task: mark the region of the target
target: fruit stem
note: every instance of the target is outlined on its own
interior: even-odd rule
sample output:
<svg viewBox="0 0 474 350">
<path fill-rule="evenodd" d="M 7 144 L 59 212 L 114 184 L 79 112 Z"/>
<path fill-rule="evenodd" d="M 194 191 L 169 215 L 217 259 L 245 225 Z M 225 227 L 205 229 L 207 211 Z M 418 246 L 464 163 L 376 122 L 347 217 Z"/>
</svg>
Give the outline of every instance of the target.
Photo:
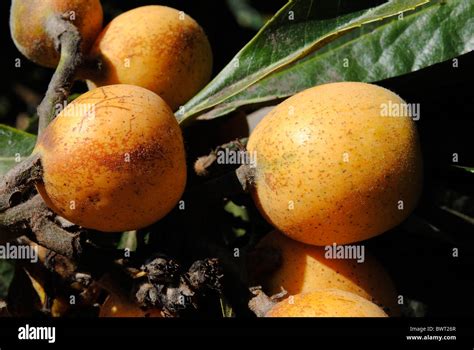
<svg viewBox="0 0 474 350">
<path fill-rule="evenodd" d="M 42 177 L 42 168 L 39 154 L 33 154 L 8 172 L 0 181 L 0 212 L 4 211 L 18 204 L 30 194 L 31 194 L 34 188 L 34 183 L 37 181 L 41 181 Z"/>
<path fill-rule="evenodd" d="M 194 198 L 205 198 L 211 201 L 220 200 L 223 198 L 232 196 L 240 194 L 244 192 L 242 183 L 237 175 L 237 171 L 232 171 L 220 176 L 200 184 L 191 188 L 189 191 L 185 192 L 185 197 Z"/>
<path fill-rule="evenodd" d="M 207 155 L 198 158 L 194 165 L 195 173 L 200 177 L 212 177 L 210 180 L 193 187 L 187 192 L 191 197 L 202 196 L 210 197 L 213 199 L 219 199 L 239 194 L 250 191 L 254 183 L 255 173 L 255 167 L 251 164 L 242 164 L 235 170 L 235 166 L 219 163 L 219 152 L 223 152 L 227 150 L 231 152 L 245 152 L 245 146 L 248 139 L 242 138 L 219 146 Z M 242 158 L 246 158 L 243 154 Z"/>
<path fill-rule="evenodd" d="M 220 152 L 226 153 L 226 151 L 235 152 L 246 152 L 245 149 L 248 139 L 246 138 L 240 138 L 242 139 L 237 139 L 224 144 L 220 145 L 211 151 L 208 155 L 202 156 L 197 159 L 194 164 L 194 170 L 197 175 L 201 177 L 207 177 L 216 173 L 221 173 L 223 168 L 229 168 L 224 164 L 220 164 L 218 160 L 218 156 Z"/>
<path fill-rule="evenodd" d="M 264 317 L 271 308 L 286 297 L 288 296 L 287 290 L 286 292 L 283 288 L 281 292 L 271 296 L 266 295 L 262 290 L 261 286 L 257 286 L 255 287 L 251 287 L 250 290 L 254 297 L 250 300 L 248 305 L 250 310 L 254 312 L 257 317 Z"/>
<path fill-rule="evenodd" d="M 75 79 L 76 72 L 83 59 L 80 48 L 82 40 L 80 33 L 74 24 L 62 16 L 51 16 L 47 22 L 46 28 L 49 35 L 54 39 L 56 47 L 60 52 L 60 60 L 51 80 L 44 98 L 38 107 L 37 112 L 39 118 L 38 137 L 43 131 L 56 116 L 55 109 L 67 99 Z"/>
</svg>

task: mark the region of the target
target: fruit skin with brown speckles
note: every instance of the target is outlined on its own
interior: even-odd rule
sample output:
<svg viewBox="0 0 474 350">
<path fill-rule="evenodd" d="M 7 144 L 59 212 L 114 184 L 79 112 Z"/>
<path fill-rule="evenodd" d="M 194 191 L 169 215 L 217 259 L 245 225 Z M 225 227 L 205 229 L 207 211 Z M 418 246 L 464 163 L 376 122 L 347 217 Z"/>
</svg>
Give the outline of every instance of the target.
<svg viewBox="0 0 474 350">
<path fill-rule="evenodd" d="M 11 34 L 16 46 L 22 54 L 32 61 L 40 65 L 52 68 L 56 67 L 59 61 L 59 53 L 55 48 L 54 40 L 48 34 L 46 28 L 46 24 L 51 16 L 58 15 L 63 15 L 70 20 L 78 29 L 82 37 L 81 49 L 83 53 L 87 53 L 98 35 L 102 27 L 103 14 L 100 0 L 13 0 L 10 15 L 10 24 Z"/>
<path fill-rule="evenodd" d="M 323 289 L 315 291 L 296 295 L 279 302 L 268 311 L 265 317 L 388 317 L 381 308 L 369 301 L 355 294 L 349 292 L 336 289 Z"/>
<path fill-rule="evenodd" d="M 393 283 L 390 277 L 378 261 L 364 250 L 364 261 L 353 259 L 339 259 L 326 257 L 326 248 L 304 244 L 289 238 L 278 231 L 274 231 L 266 235 L 257 246 L 258 250 L 270 247 L 277 250 L 281 256 L 281 265 L 272 272 L 253 276 L 254 284 L 263 286 L 264 290 L 267 294 L 272 295 L 280 292 L 282 287 L 291 295 L 309 292 L 320 289 L 334 288 L 354 293 L 380 306 L 391 316 L 398 316 L 400 311 L 397 301 L 397 294 Z"/>
<path fill-rule="evenodd" d="M 169 7 L 152 5 L 133 9 L 122 14 L 112 20 L 99 36 L 90 53 L 91 58 L 101 62 L 101 69 L 88 71 L 83 74 L 88 80 L 89 87 L 93 87 L 121 83 L 141 86 L 155 92 L 165 100 L 170 106 L 174 110 L 194 96 L 209 80 L 212 72 L 212 53 L 210 45 L 204 32 L 197 22 L 182 12 Z"/>
<path fill-rule="evenodd" d="M 292 239 L 314 245 L 343 244 L 361 241 L 382 233 L 402 222 L 413 210 L 420 195 L 422 184 L 422 162 L 418 136 L 413 120 L 409 117 L 383 116 L 384 106 L 403 106 L 404 101 L 391 91 L 375 85 L 355 82 L 343 82 L 320 85 L 297 94 L 281 103 L 260 122 L 249 138 L 248 151 L 254 154 L 257 161 L 253 197 L 261 212 L 268 221 Z"/>
<path fill-rule="evenodd" d="M 87 228 L 110 232 L 138 229 L 150 225 L 165 216 L 176 204 L 183 193 L 186 181 L 186 168 L 184 146 L 180 127 L 167 104 L 155 93 L 140 87 L 129 85 L 111 85 L 87 92 L 68 105 L 45 130 L 34 151 L 40 153 L 44 173 L 43 182 L 36 186 L 49 208 L 72 222 Z"/>
</svg>

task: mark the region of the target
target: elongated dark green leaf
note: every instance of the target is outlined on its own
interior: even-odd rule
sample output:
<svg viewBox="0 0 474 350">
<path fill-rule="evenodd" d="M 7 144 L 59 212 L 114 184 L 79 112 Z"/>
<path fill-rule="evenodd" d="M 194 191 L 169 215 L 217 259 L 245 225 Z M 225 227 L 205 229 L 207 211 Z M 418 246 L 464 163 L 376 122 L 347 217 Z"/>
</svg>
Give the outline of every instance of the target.
<svg viewBox="0 0 474 350">
<path fill-rule="evenodd" d="M 470 167 L 458 166 L 452 166 L 454 167 L 465 170 L 466 171 L 470 173 L 474 173 L 474 167 Z"/>
<path fill-rule="evenodd" d="M 263 16 L 254 8 L 250 5 L 248 0 L 227 0 L 227 4 L 240 26 L 251 29 L 258 30 L 263 26 L 264 22 Z"/>
<path fill-rule="evenodd" d="M 30 155 L 34 147 L 36 140 L 35 136 L 5 125 L 0 125 L 0 177 L 11 168 L 26 157 Z"/>
<path fill-rule="evenodd" d="M 12 261 L 8 260 L 0 260 L 0 299 L 1 299 L 5 298 L 7 294 L 8 288 L 13 278 L 14 272 L 14 264 Z"/>
<path fill-rule="evenodd" d="M 459 55 L 473 49 L 473 5 L 471 0 L 425 1 L 411 1 L 393 0 L 374 8 L 334 18 L 322 19 L 317 18 L 318 10 L 323 4 L 327 5 L 328 1 L 315 1 L 295 0 L 288 3 L 230 63 L 212 82 L 182 108 L 177 117 L 182 122 L 192 120 L 198 115 L 207 112 L 199 118 L 205 119 L 220 116 L 240 106 L 262 102 L 288 96 L 309 87 L 326 82 L 346 80 L 365 81 L 375 81 L 407 73 Z M 292 10 L 297 21 L 288 21 L 288 15 Z M 306 16 L 298 16 L 304 9 Z"/>
<path fill-rule="evenodd" d="M 241 106 L 268 101 L 288 96 L 315 85 L 337 81 L 356 81 L 373 82 L 415 71 L 430 65 L 447 60 L 474 49 L 474 1 L 453 0 L 446 3 L 434 3 L 407 14 L 401 18 L 385 20 L 383 24 L 378 23 L 365 26 L 337 39 L 324 48 L 301 60 L 286 69 L 265 78 L 256 83 L 246 90 L 228 99 L 205 115 L 206 119 L 225 114 Z"/>
<path fill-rule="evenodd" d="M 221 296 L 220 301 L 222 316 L 225 318 L 229 318 L 234 317 L 234 312 L 231 305 L 225 300 L 226 299 L 222 297 Z"/>
<path fill-rule="evenodd" d="M 137 235 L 136 231 L 129 231 L 122 233 L 120 240 L 117 246 L 118 249 L 122 249 L 123 250 L 128 249 L 129 253 L 131 251 L 135 251 L 137 248 Z"/>
</svg>

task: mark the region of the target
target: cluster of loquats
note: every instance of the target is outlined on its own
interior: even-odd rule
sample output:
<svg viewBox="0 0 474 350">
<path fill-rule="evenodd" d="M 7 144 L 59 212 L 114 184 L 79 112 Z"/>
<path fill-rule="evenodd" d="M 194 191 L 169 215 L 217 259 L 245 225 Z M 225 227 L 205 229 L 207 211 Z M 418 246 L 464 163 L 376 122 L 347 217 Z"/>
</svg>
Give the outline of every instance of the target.
<svg viewBox="0 0 474 350">
<path fill-rule="evenodd" d="M 173 111 L 200 90 L 210 79 L 212 67 L 212 52 L 205 33 L 195 21 L 183 12 L 168 7 L 155 5 L 136 8 L 122 14 L 114 19 L 102 30 L 102 9 L 99 0 L 35 0 L 35 6 L 13 0 L 10 19 L 12 36 L 17 47 L 30 60 L 47 67 L 57 67 L 59 60 L 57 44 L 49 34 L 53 17 L 60 17 L 73 23 L 81 35 L 81 52 L 87 63 L 80 67 L 78 76 L 88 81 L 90 90 L 72 102 L 57 116 L 40 137 L 34 152 L 40 154 L 44 173 L 42 182 L 36 187 L 50 208 L 72 222 L 87 228 L 110 232 L 123 231 L 142 228 L 162 218 L 175 206 L 183 193 L 186 182 L 186 168 L 183 138 Z M 95 62 L 94 70 L 89 67 L 90 62 Z"/>
<path fill-rule="evenodd" d="M 262 215 L 278 230 L 269 234 L 260 244 L 276 247 L 282 255 L 282 264 L 276 271 L 265 276 L 257 276 L 254 283 L 262 284 L 268 293 L 277 293 L 281 287 L 297 297 L 283 301 L 268 316 L 380 316 L 385 314 L 375 306 L 380 305 L 392 316 L 399 314 L 395 289 L 389 277 L 374 259 L 369 257 L 362 264 L 348 259 L 338 260 L 326 259 L 323 246 L 334 244 L 342 245 L 363 241 L 387 231 L 402 222 L 413 210 L 420 195 L 422 179 L 422 161 L 416 126 L 411 118 L 389 118 L 381 115 L 382 107 L 389 103 L 403 104 L 403 100 L 391 91 L 375 85 L 355 82 L 340 82 L 321 85 L 299 93 L 281 103 L 259 123 L 249 139 L 247 150 L 258 154 L 252 195 Z M 351 303 L 358 304 L 356 308 L 347 307 Z"/>
<path fill-rule="evenodd" d="M 43 177 L 35 186 L 45 202 L 55 213 L 82 227 L 107 232 L 120 232 L 139 229 L 158 221 L 171 211 L 183 194 L 186 183 L 186 159 L 182 131 L 173 113 L 181 105 L 197 93 L 210 79 L 213 61 L 211 47 L 203 30 L 196 21 L 183 12 L 169 7 L 156 5 L 135 8 L 116 17 L 103 29 L 103 9 L 99 0 L 12 0 L 10 23 L 12 37 L 19 51 L 30 60 L 40 65 L 51 68 L 60 67 L 62 58 L 59 38 L 70 23 L 80 36 L 79 52 L 81 63 L 76 73 L 76 79 L 86 81 L 90 91 L 77 98 L 58 114 L 39 137 L 34 152 L 40 155 Z M 147 314 L 124 298 L 111 295 L 102 307 L 101 316 L 156 316 L 153 311 Z"/>
<path fill-rule="evenodd" d="M 10 23 L 12 36 L 18 49 L 30 60 L 46 67 L 56 67 L 60 62 L 57 40 L 51 37 L 55 17 L 72 22 L 82 38 L 80 50 L 85 62 L 79 69 L 78 78 L 86 80 L 90 90 L 69 104 L 49 125 L 40 136 L 34 152 L 40 154 L 44 180 L 35 186 L 51 210 L 78 225 L 105 232 L 118 232 L 143 228 L 163 218 L 180 200 L 186 185 L 186 159 L 182 131 L 173 113 L 208 83 L 212 69 L 212 51 L 204 30 L 191 18 L 179 10 L 157 5 L 140 7 L 121 14 L 102 29 L 102 9 L 99 0 L 31 0 L 35 6 L 25 6 L 26 1 L 13 0 Z M 360 242 L 385 232 L 402 222 L 414 208 L 421 192 L 422 162 L 418 137 L 414 123 L 410 118 L 391 118 L 380 115 L 385 104 L 404 104 L 403 100 L 391 91 L 375 85 L 355 82 L 323 84 L 301 92 L 282 102 L 259 123 L 249 138 L 246 151 L 256 154 L 257 163 L 252 174 L 251 194 L 263 217 L 276 228 L 259 245 L 276 247 L 282 255 L 282 265 L 270 274 L 251 276 L 270 293 L 277 293 L 282 287 L 293 295 L 272 308 L 266 316 L 313 316 L 378 317 L 399 315 L 395 289 L 388 275 L 373 258 L 367 257 L 363 264 L 325 258 L 322 246 Z M 103 315 L 143 315 L 142 310 L 111 296 L 104 307 Z"/>
</svg>

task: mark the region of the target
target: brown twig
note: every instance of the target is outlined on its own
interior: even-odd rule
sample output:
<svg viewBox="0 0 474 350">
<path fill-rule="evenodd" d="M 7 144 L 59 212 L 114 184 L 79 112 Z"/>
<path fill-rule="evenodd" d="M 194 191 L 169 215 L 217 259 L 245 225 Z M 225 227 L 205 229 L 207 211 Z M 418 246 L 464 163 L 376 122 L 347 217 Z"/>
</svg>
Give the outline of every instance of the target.
<svg viewBox="0 0 474 350">
<path fill-rule="evenodd" d="M 10 241 L 29 232 L 29 223 L 31 212 L 36 209 L 37 204 L 36 201 L 30 200 L 23 203 L 5 211 L 6 212 L 0 213 L 0 244 Z"/>
<path fill-rule="evenodd" d="M 211 197 L 215 199 L 226 197 L 239 194 L 250 191 L 254 183 L 255 173 L 255 168 L 254 164 L 248 163 L 244 163 L 239 166 L 235 164 L 219 163 L 220 152 L 242 152 L 242 159 L 248 159 L 245 148 L 248 139 L 243 138 L 219 146 L 207 155 L 198 158 L 194 165 L 194 169 L 197 175 L 201 177 L 208 177 L 212 179 L 191 188 L 187 193 L 190 196 L 200 196 Z"/>
<path fill-rule="evenodd" d="M 260 286 L 250 288 L 251 293 L 255 296 L 249 301 L 249 309 L 254 312 L 257 317 L 264 317 L 272 307 L 282 300 L 287 297 L 288 294 L 287 291 L 282 288 L 281 292 L 271 296 L 266 295 L 262 290 L 261 286 Z"/>
<path fill-rule="evenodd" d="M 51 16 L 48 20 L 46 25 L 47 31 L 50 36 L 55 42 L 56 48 L 60 53 L 60 59 L 55 72 L 50 82 L 45 96 L 37 109 L 39 120 L 39 124 L 38 135 L 41 135 L 43 131 L 55 117 L 55 106 L 64 102 L 68 97 L 75 78 L 76 72 L 83 59 L 80 49 L 82 39 L 77 27 L 64 16 Z"/>
<path fill-rule="evenodd" d="M 40 158 L 38 154 L 34 154 L 12 169 L 0 180 L 0 212 L 4 211 L 20 203 L 26 199 L 28 194 L 31 194 L 35 182 L 42 180 L 42 170 Z"/>
<path fill-rule="evenodd" d="M 40 196 L 37 195 L 25 202 L 11 208 L 0 214 L 0 243 L 8 241 L 20 236 L 25 235 L 39 244 L 44 246 L 53 251 L 70 258 L 77 258 L 81 253 L 80 232 L 72 233 L 67 231 L 59 226 L 54 220 L 56 215 L 48 208 Z"/>
<path fill-rule="evenodd" d="M 205 177 L 216 173 L 220 173 L 219 169 L 224 167 L 223 165 L 218 163 L 218 156 L 219 152 L 228 150 L 236 152 L 245 152 L 245 148 L 247 141 L 246 137 L 242 139 L 238 139 L 219 146 L 214 149 L 207 155 L 200 157 L 195 161 L 194 167 L 195 173 L 199 176 Z"/>
</svg>

